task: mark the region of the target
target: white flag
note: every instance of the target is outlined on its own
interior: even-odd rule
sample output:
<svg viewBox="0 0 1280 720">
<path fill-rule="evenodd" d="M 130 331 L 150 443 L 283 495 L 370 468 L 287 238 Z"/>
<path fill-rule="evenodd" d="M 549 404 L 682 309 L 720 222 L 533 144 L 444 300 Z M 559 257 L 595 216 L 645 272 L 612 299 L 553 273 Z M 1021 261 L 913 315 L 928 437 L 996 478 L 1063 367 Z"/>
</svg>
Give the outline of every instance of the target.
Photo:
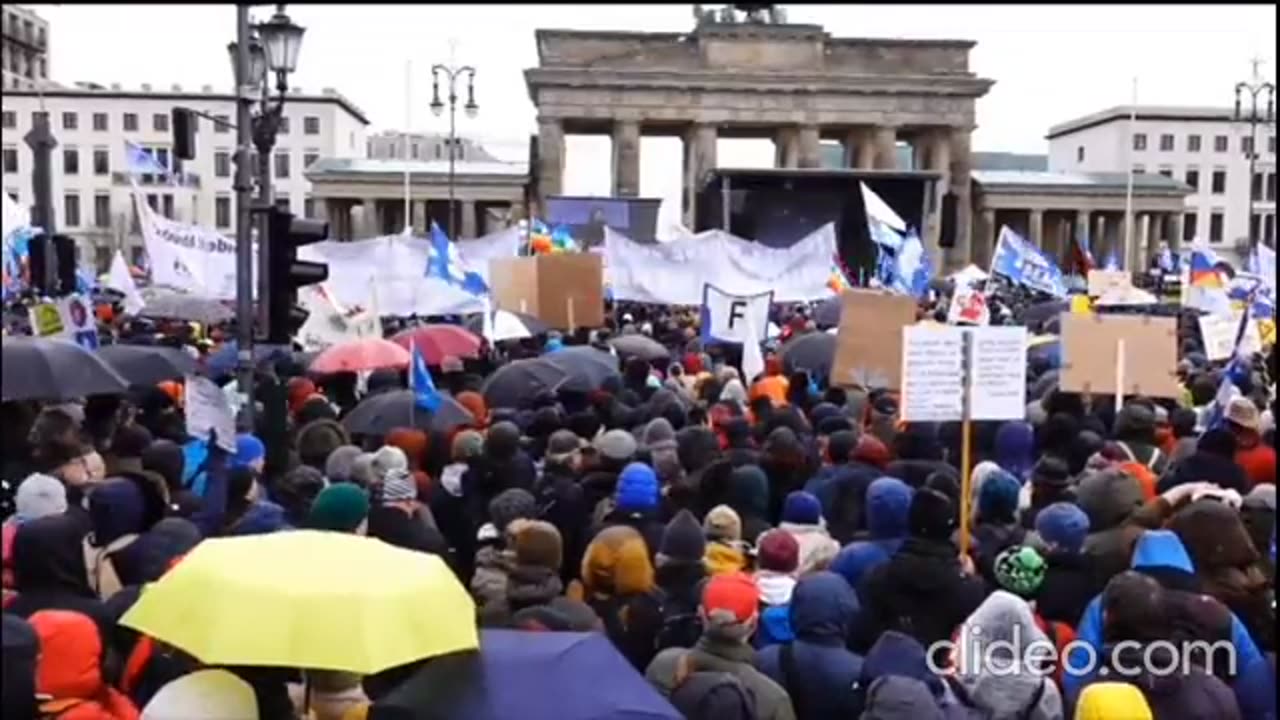
<svg viewBox="0 0 1280 720">
<path fill-rule="evenodd" d="M 486 293 L 482 297 L 483 312 L 482 327 L 482 336 L 492 345 L 494 342 L 494 321 L 493 310 L 490 295 Z"/>
<path fill-rule="evenodd" d="M 124 310 L 131 315 L 136 315 L 145 307 L 145 303 L 138 289 L 121 251 L 117 250 L 112 261 L 107 278 L 106 286 L 124 293 Z"/>
<path fill-rule="evenodd" d="M 746 316 L 741 365 L 744 382 L 749 385 L 754 379 L 765 371 L 765 364 L 761 350 L 761 340 L 754 318 L 750 312 Z"/>
</svg>

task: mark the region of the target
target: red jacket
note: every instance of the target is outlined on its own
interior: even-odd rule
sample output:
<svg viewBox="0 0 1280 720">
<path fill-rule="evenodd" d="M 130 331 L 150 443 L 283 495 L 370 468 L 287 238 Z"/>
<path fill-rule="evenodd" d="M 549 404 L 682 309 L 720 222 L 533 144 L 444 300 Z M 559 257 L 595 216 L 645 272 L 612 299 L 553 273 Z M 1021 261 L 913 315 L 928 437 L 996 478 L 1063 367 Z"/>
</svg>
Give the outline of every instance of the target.
<svg viewBox="0 0 1280 720">
<path fill-rule="evenodd" d="M 87 616 L 77 612 L 58 610 L 42 610 L 31 615 L 29 621 L 39 638 L 41 650 L 36 672 L 37 692 L 51 697 L 40 705 L 41 713 L 61 720 L 139 720 L 139 711 L 127 697 L 103 681 L 100 664 L 103 648 L 97 625 Z"/>
<path fill-rule="evenodd" d="M 1243 469 L 1250 482 L 1255 486 L 1263 483 L 1276 484 L 1276 454 L 1274 449 L 1264 444 L 1256 433 L 1246 433 L 1237 434 L 1237 450 L 1234 461 Z"/>
</svg>

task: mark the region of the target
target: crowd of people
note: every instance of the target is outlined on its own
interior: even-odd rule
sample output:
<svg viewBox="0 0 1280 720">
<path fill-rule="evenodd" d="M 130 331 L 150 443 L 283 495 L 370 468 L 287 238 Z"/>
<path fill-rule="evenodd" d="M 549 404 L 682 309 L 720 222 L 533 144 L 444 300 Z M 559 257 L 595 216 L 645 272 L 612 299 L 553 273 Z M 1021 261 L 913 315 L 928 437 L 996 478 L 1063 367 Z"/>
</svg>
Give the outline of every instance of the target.
<svg viewBox="0 0 1280 720">
<path fill-rule="evenodd" d="M 530 632 L 603 632 L 630 665 L 690 720 L 893 719 L 1265 720 L 1276 717 L 1274 573 L 1275 547 L 1274 355 L 1255 358 L 1252 376 L 1225 408 L 1214 405 L 1223 367 L 1204 358 L 1193 329 L 1182 334 L 1182 400 L 1110 399 L 1049 390 L 1029 400 L 1026 420 L 974 425 L 972 474 L 962 477 L 959 424 L 902 423 L 892 391 L 834 387 L 770 354 L 763 375 L 744 379 L 723 348 L 698 341 L 696 313 L 620 306 L 606 330 L 537 337 L 503 347 L 503 358 L 526 357 L 630 333 L 647 333 L 672 350 L 661 363 L 621 357 L 621 373 L 591 391 L 540 392 L 518 407 L 491 407 L 481 389 L 499 357 L 448 358 L 433 370 L 437 385 L 469 411 L 475 422 L 446 431 L 402 427 L 380 436 L 352 436 L 341 421 L 358 400 L 354 377 L 313 378 L 293 359 L 279 359 L 266 371 L 287 398 L 288 437 L 242 426 L 230 452 L 224 438 L 188 438 L 178 381 L 73 403 L 3 404 L 4 717 L 77 720 L 294 718 L 342 720 L 377 716 L 378 702 L 411 666 L 367 676 L 294 668 L 229 667 L 223 693 L 185 692 L 183 681 L 210 670 L 198 659 L 117 622 L 142 594 L 205 539 L 310 529 L 361 534 L 444 559 L 475 599 L 477 625 Z M 122 324 L 124 340 L 182 344 L 207 357 L 216 350 L 187 329 Z M 406 386 L 404 371 L 377 370 L 363 384 L 368 395 Z M 790 337 L 819 331 L 800 307 L 776 319 Z M 1197 641 L 1218 649 L 1185 662 L 1181 649 Z M 1051 369 L 1033 361 L 1032 381 Z M 1026 653 L 1035 642 L 1054 652 Z"/>
</svg>

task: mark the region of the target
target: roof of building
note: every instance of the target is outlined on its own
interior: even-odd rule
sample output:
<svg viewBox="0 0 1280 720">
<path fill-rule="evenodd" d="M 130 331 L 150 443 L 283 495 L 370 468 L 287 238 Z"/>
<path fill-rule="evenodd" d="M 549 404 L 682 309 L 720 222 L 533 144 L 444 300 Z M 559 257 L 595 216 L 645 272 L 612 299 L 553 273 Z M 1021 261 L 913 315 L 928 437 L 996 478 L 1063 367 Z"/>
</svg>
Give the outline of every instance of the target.
<svg viewBox="0 0 1280 720">
<path fill-rule="evenodd" d="M 971 156 L 972 167 L 977 170 L 1004 171 L 1028 171 L 1043 172 L 1048 170 L 1048 156 L 1044 154 L 1034 154 L 1003 152 L 992 152 L 974 151 Z"/>
<path fill-rule="evenodd" d="M 185 90 L 179 85 L 172 85 L 167 89 L 143 85 L 137 89 L 124 89 L 119 83 L 106 86 L 96 83 L 80 81 L 71 86 L 50 83 L 43 86 L 38 90 L 33 88 L 5 89 L 5 95 L 10 96 L 84 98 L 84 97 L 128 99 L 142 99 L 188 101 L 194 100 L 232 102 L 236 99 L 232 93 L 215 91 L 211 85 L 205 85 L 199 90 Z M 366 126 L 370 123 L 363 111 L 334 88 L 323 88 L 319 94 L 305 92 L 296 88 L 290 90 L 286 97 L 289 102 L 324 102 L 335 103 Z"/>
<path fill-rule="evenodd" d="M 1118 120 L 1127 120 L 1133 115 L 1136 120 L 1155 121 L 1213 121 L 1230 122 L 1234 120 L 1233 108 L 1215 107 L 1121 105 L 1109 108 L 1052 126 L 1045 139 L 1053 139 Z"/>
<path fill-rule="evenodd" d="M 449 171 L 449 161 L 420 161 L 396 159 L 356 158 L 322 158 L 308 166 L 305 172 L 307 176 L 327 174 L 403 174 L 408 171 L 411 175 L 447 175 Z M 456 175 L 484 175 L 498 177 L 527 178 L 529 170 L 528 163 L 512 162 L 486 162 L 456 161 L 454 169 Z"/>
<path fill-rule="evenodd" d="M 1064 172 L 997 170 L 974 170 L 970 177 L 981 185 L 998 191 L 1055 192 L 1077 193 L 1124 192 L 1128 186 L 1129 175 L 1121 172 Z M 1145 194 L 1188 194 L 1192 189 L 1181 181 L 1158 174 L 1136 173 L 1132 176 L 1134 192 Z"/>
</svg>

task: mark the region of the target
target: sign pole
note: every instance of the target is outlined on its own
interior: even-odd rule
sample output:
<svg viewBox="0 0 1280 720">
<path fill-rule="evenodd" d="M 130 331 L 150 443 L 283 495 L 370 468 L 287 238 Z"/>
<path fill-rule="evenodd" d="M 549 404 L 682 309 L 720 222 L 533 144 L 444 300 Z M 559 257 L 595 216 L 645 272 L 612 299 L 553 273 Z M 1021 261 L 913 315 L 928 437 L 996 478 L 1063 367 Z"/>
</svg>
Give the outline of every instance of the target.
<svg viewBox="0 0 1280 720">
<path fill-rule="evenodd" d="M 1124 394 L 1125 371 L 1126 355 L 1125 340 L 1122 338 L 1117 341 L 1116 354 L 1116 367 L 1115 371 L 1116 379 L 1115 402 L 1115 412 L 1118 413 L 1123 406 Z"/>
<path fill-rule="evenodd" d="M 970 468 L 972 460 L 971 453 L 971 408 L 970 393 L 972 366 L 971 358 L 972 354 L 973 333 L 970 329 L 962 332 L 963 339 L 962 350 L 962 411 L 960 468 L 961 476 L 960 517 L 960 533 L 959 546 L 961 557 L 968 554 L 970 543 L 970 528 L 972 482 Z"/>
</svg>

